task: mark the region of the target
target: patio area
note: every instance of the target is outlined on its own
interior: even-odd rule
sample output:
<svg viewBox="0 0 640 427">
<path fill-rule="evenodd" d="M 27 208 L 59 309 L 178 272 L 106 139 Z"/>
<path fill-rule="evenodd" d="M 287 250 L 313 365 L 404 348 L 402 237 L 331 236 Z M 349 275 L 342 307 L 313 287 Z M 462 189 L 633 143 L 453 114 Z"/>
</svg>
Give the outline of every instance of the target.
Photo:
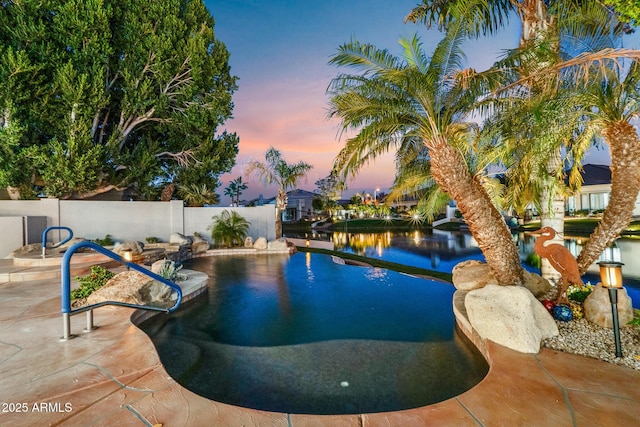
<svg viewBox="0 0 640 427">
<path fill-rule="evenodd" d="M 640 372 L 593 359 L 544 349 L 536 355 L 518 353 L 490 342 L 485 343 L 490 369 L 486 379 L 468 392 L 438 404 L 399 412 L 334 416 L 316 416 L 265 412 L 231 406 L 203 398 L 183 388 L 166 373 L 149 338 L 132 323 L 132 318 L 149 314 L 128 308 L 109 306 L 94 310 L 95 330 L 84 334 L 85 315 L 71 317 L 71 332 L 79 336 L 68 341 L 61 341 L 60 282 L 56 277 L 36 280 L 0 282 L 0 425 L 21 426 L 47 425 L 78 426 L 295 426 L 465 426 L 528 425 L 587 426 L 637 425 L 640 418 Z M 8 268 L 7 260 L 0 260 L 0 274 Z M 193 296 L 200 291 L 195 289 L 187 292 Z"/>
</svg>

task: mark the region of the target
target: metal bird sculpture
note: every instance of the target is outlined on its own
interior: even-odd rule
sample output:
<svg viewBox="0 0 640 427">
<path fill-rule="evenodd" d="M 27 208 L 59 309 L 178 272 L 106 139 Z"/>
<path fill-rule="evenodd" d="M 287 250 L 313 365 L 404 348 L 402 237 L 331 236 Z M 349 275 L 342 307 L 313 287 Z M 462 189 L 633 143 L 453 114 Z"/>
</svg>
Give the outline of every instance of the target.
<svg viewBox="0 0 640 427">
<path fill-rule="evenodd" d="M 542 258 L 547 259 L 553 268 L 559 272 L 561 276 L 561 282 L 558 294 L 556 298 L 556 302 L 566 302 L 566 291 L 569 285 L 582 285 L 582 281 L 577 263 L 575 258 L 571 253 L 563 244 L 551 242 L 547 244 L 549 241 L 553 240 L 556 235 L 556 231 L 550 227 L 544 227 L 532 233 L 539 235 L 534 245 L 534 252 Z"/>
</svg>

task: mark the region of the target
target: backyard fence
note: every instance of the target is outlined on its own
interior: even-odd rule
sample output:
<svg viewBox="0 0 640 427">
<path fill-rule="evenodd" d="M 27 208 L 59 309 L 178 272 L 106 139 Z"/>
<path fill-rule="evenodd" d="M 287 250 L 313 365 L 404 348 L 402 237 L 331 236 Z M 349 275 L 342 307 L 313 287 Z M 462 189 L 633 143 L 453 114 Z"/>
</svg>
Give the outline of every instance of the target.
<svg viewBox="0 0 640 427">
<path fill-rule="evenodd" d="M 172 233 L 191 235 L 197 232 L 206 239 L 210 240 L 209 226 L 213 223 L 212 217 L 219 214 L 224 210 L 234 210 L 251 223 L 248 233 L 254 241 L 259 237 L 265 237 L 269 240 L 275 239 L 275 205 L 268 205 L 253 207 L 184 207 L 183 201 L 177 200 L 166 202 L 61 200 L 47 198 L 38 200 L 0 200 L 0 228 L 5 233 L 0 242 L 0 258 L 7 256 L 10 252 L 28 243 L 38 243 L 42 232 L 46 227 L 57 226 L 64 226 L 72 228 L 74 236 L 89 239 L 104 238 L 108 233 L 114 241 L 144 241 L 149 237 L 155 237 L 167 242 Z M 50 234 L 52 241 L 59 241 L 61 236 L 56 232 Z"/>
</svg>

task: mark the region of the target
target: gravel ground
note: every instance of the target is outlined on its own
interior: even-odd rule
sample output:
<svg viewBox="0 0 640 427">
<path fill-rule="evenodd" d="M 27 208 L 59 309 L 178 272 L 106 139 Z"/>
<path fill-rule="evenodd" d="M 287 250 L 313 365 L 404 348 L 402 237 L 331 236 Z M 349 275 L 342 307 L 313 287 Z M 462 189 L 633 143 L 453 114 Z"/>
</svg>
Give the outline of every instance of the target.
<svg viewBox="0 0 640 427">
<path fill-rule="evenodd" d="M 640 326 L 626 326 L 620 328 L 620 336 L 622 353 L 623 357 L 615 357 L 614 331 L 610 329 L 600 327 L 584 319 L 579 319 L 568 322 L 556 321 L 559 331 L 559 336 L 544 340 L 543 345 L 548 348 L 561 351 L 582 355 L 599 359 L 612 363 L 640 370 Z"/>
</svg>

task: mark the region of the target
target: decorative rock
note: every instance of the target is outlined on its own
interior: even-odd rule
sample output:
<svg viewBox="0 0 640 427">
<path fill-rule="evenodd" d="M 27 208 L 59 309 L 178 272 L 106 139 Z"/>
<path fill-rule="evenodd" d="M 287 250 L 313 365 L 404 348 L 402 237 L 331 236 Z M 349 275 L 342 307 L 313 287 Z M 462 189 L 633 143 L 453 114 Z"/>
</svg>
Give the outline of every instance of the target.
<svg viewBox="0 0 640 427">
<path fill-rule="evenodd" d="M 560 321 L 567 322 L 572 321 L 573 317 L 572 311 L 569 305 L 563 304 L 557 304 L 553 309 L 553 318 Z"/>
<path fill-rule="evenodd" d="M 550 314 L 553 314 L 553 310 L 556 305 L 554 301 L 547 299 L 540 301 Z"/>
<path fill-rule="evenodd" d="M 469 290 L 478 289 L 490 284 L 497 284 L 495 277 L 488 264 L 474 260 L 468 260 L 455 265 L 452 271 L 452 281 L 457 290 Z M 547 280 L 536 274 L 523 270 L 524 282 L 523 286 L 529 290 L 534 296 L 539 297 L 548 292 L 551 286 Z"/>
<path fill-rule="evenodd" d="M 180 233 L 173 233 L 170 235 L 169 242 L 170 244 L 187 245 L 191 242 L 189 240 L 187 237 Z"/>
<path fill-rule="evenodd" d="M 87 299 L 87 304 L 93 304 L 105 301 L 116 301 L 139 305 L 148 305 L 167 308 L 172 306 L 177 296 L 173 294 L 172 289 L 165 285 L 156 281 L 145 275 L 136 271 L 127 271 L 118 274 L 108 281 L 105 286 L 92 293 Z"/>
<path fill-rule="evenodd" d="M 604 287 L 599 282 L 593 289 L 591 293 L 586 299 L 583 305 L 584 315 L 586 319 L 602 327 L 613 328 L 612 313 L 612 308 L 608 289 Z M 618 311 L 619 325 L 622 327 L 627 325 L 627 323 L 633 319 L 632 301 L 628 295 L 626 289 L 622 288 L 617 291 L 618 297 L 617 307 Z"/>
<path fill-rule="evenodd" d="M 113 252 L 121 256 L 126 251 L 131 251 L 132 256 L 139 255 L 143 253 L 144 249 L 144 243 L 137 241 L 128 241 L 115 245 Z"/>
<path fill-rule="evenodd" d="M 200 236 L 201 235 L 194 234 L 192 243 L 191 244 L 191 249 L 193 254 L 198 254 L 206 252 L 209 248 L 210 246 L 209 242 Z"/>
<path fill-rule="evenodd" d="M 468 260 L 455 265 L 452 271 L 452 281 L 456 289 L 468 291 L 470 290 L 482 288 L 489 284 L 498 284 L 490 268 L 486 263 L 474 260 Z"/>
<path fill-rule="evenodd" d="M 87 239 L 80 237 L 73 237 L 67 242 L 60 246 L 54 249 L 62 253 L 64 252 L 72 246 L 80 242 L 83 242 L 87 240 Z M 89 251 L 92 249 L 88 248 L 83 248 L 79 251 Z"/>
<path fill-rule="evenodd" d="M 526 288 L 515 286 L 500 286 L 491 284 L 482 288 L 469 291 L 465 298 L 465 305 L 469 320 L 472 326 L 483 339 L 488 339 L 513 350 L 525 353 L 538 353 L 542 339 L 553 337 L 559 333 L 556 323 L 543 306 L 538 302 Z"/>
<path fill-rule="evenodd" d="M 254 248 L 259 250 L 263 250 L 268 248 L 268 244 L 267 239 L 263 237 L 259 237 L 256 241 L 253 246 Z"/>
<path fill-rule="evenodd" d="M 524 269 L 524 282 L 523 286 L 529 290 L 537 299 L 550 291 L 551 285 L 548 280 L 544 278 L 537 274 L 529 272 Z"/>
<path fill-rule="evenodd" d="M 247 248 L 252 248 L 253 246 L 253 240 L 251 236 L 247 236 L 244 241 L 244 247 Z"/>
<path fill-rule="evenodd" d="M 273 241 L 268 242 L 268 246 L 267 249 L 270 250 L 274 250 L 283 251 L 288 250 L 287 240 L 284 238 L 280 238 Z"/>
<path fill-rule="evenodd" d="M 17 249 L 12 252 L 9 257 L 10 258 L 32 254 L 39 254 L 42 252 L 41 243 L 35 243 L 31 244 L 28 244 Z"/>
</svg>

